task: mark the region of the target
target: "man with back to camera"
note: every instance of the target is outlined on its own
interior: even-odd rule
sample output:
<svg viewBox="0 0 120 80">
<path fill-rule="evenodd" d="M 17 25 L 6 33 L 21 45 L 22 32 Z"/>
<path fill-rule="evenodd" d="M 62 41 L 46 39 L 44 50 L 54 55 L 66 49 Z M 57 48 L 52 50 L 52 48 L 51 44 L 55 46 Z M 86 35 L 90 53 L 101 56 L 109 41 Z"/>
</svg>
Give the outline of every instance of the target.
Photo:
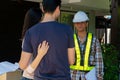
<svg viewBox="0 0 120 80">
<path fill-rule="evenodd" d="M 44 16 L 42 21 L 31 28 L 26 32 L 23 45 L 21 56 L 21 59 L 19 63 L 20 64 L 20 68 L 24 70 L 28 65 L 29 60 L 32 54 L 34 58 L 35 58 L 37 54 L 37 48 L 39 44 L 40 43 L 45 40 L 49 43 L 49 49 L 47 53 L 42 59 L 35 71 L 34 74 L 34 79 L 37 80 L 71 80 L 70 74 L 70 70 L 69 65 L 74 64 L 75 59 L 74 54 L 74 46 L 73 33 L 71 27 L 64 24 L 63 24 L 56 22 L 56 19 L 59 17 L 60 13 L 61 0 L 43 0 L 43 10 Z M 27 59 L 26 57 L 27 55 Z"/>
</svg>

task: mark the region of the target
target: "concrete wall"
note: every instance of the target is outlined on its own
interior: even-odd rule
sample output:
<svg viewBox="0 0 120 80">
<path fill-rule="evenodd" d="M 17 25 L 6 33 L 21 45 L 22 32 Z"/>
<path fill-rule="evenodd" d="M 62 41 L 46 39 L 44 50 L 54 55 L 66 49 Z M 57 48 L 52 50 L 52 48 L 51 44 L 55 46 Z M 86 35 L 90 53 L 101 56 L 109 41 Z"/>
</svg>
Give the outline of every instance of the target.
<svg viewBox="0 0 120 80">
<path fill-rule="evenodd" d="M 90 21 L 89 22 L 88 31 L 93 33 L 94 35 L 95 33 L 95 14 L 93 12 L 89 12 L 89 17 Z"/>
</svg>

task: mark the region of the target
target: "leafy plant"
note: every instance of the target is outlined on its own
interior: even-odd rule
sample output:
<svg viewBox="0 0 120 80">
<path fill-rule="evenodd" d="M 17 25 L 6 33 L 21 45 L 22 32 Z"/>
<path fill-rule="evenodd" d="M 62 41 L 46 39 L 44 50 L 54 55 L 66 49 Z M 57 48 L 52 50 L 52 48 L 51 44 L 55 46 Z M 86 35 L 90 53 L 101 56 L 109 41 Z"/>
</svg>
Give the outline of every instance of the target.
<svg viewBox="0 0 120 80">
<path fill-rule="evenodd" d="M 110 44 L 105 44 L 101 45 L 103 53 L 104 67 L 105 67 L 104 72 L 104 80 L 119 80 L 119 65 L 118 56 L 118 52 L 115 46 L 114 46 Z"/>
</svg>

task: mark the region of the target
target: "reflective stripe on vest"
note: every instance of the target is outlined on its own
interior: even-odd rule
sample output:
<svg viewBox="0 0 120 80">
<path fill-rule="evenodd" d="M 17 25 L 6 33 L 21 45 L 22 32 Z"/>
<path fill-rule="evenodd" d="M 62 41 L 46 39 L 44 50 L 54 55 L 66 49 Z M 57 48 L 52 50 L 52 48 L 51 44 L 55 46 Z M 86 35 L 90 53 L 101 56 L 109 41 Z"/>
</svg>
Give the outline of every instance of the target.
<svg viewBox="0 0 120 80">
<path fill-rule="evenodd" d="M 85 50 L 84 64 L 82 67 L 80 64 L 81 60 L 81 56 L 80 52 L 82 52 L 80 50 L 78 41 L 77 36 L 78 35 L 74 34 L 74 41 L 75 45 L 76 57 L 76 64 L 75 65 L 71 65 L 70 68 L 74 70 L 80 70 L 85 71 L 89 71 L 95 67 L 93 66 L 88 66 L 88 62 L 89 58 L 88 60 L 90 52 L 90 48 L 92 40 L 92 33 L 88 33 L 88 36 Z"/>
</svg>

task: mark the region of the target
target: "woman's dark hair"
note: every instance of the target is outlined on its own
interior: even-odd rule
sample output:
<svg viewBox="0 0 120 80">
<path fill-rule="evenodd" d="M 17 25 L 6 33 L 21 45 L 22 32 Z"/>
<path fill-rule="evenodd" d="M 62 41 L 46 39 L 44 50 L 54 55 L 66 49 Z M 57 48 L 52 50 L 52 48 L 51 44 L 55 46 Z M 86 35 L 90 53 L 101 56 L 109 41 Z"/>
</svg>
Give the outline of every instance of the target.
<svg viewBox="0 0 120 80">
<path fill-rule="evenodd" d="M 60 8 L 61 4 L 61 0 L 43 0 L 43 2 L 42 3 L 44 12 L 47 13 L 45 12 L 53 13 L 57 7 L 58 5 Z"/>
<path fill-rule="evenodd" d="M 34 25 L 38 23 L 41 19 L 42 16 L 42 12 L 40 8 L 38 7 L 32 7 L 34 8 L 30 8 L 27 12 L 24 19 L 24 23 L 22 33 L 22 40 L 24 36 L 26 32 L 26 31 Z"/>
</svg>

